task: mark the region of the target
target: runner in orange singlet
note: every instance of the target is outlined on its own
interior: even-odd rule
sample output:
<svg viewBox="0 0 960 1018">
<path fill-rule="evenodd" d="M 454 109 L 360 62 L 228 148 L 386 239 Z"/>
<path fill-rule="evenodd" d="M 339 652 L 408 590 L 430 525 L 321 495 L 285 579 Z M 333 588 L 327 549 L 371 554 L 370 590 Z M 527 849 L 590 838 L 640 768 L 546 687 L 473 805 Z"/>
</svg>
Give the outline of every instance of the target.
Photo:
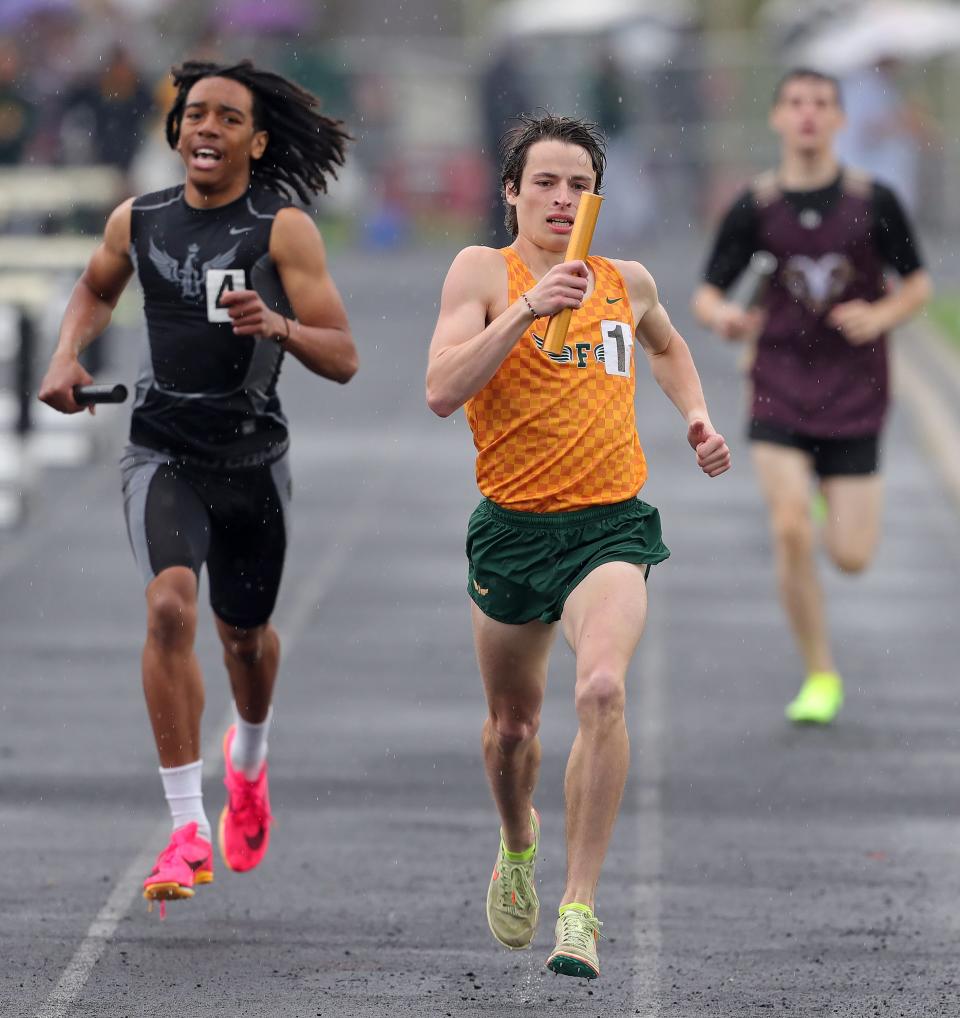
<svg viewBox="0 0 960 1018">
<path fill-rule="evenodd" d="M 581 193 L 599 190 L 605 161 L 604 143 L 593 124 L 549 115 L 527 119 L 506 139 L 502 177 L 512 246 L 503 250 L 469 246 L 456 257 L 445 283 L 427 371 L 427 404 L 442 417 L 465 405 L 477 449 L 477 480 L 484 497 L 469 522 L 467 546 L 476 651 L 490 709 L 482 736 L 486 770 L 502 824 L 499 849 L 487 897 L 487 921 L 496 940 L 513 950 L 531 946 L 540 914 L 534 872 L 539 838 L 539 817 L 532 804 L 540 763 L 538 724 L 557 621 L 577 658 L 575 696 L 579 727 L 566 770 L 567 880 L 548 966 L 558 973 L 593 978 L 599 976 L 595 892 L 628 771 L 628 740 L 624 717 L 626 671 L 643 630 L 646 613 L 646 575 L 651 565 L 667 558 L 657 511 L 636 497 L 648 474 L 634 417 L 634 338 L 643 348 L 656 380 L 683 415 L 699 467 L 711 477 L 729 469 L 729 450 L 711 423 L 690 352 L 659 302 L 653 277 L 638 263 L 592 257 L 585 261 L 563 262 Z M 548 317 L 565 308 L 575 309 L 562 355 L 542 350 Z"/>
</svg>

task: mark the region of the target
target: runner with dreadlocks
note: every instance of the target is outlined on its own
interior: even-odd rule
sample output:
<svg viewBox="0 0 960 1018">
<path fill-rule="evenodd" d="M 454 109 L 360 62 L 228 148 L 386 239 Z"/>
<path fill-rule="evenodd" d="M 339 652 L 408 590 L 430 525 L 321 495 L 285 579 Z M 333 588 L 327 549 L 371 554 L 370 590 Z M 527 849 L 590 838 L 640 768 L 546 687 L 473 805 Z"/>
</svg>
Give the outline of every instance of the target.
<svg viewBox="0 0 960 1018">
<path fill-rule="evenodd" d="M 322 191 L 343 161 L 348 136 L 340 123 L 320 114 L 316 97 L 287 80 L 244 61 L 229 67 L 191 61 L 172 71 L 177 94 L 167 119 L 167 138 L 187 168 L 184 184 L 124 202 L 111 214 L 103 238 L 71 296 L 39 398 L 63 413 L 80 412 L 71 389 L 92 381 L 77 357 L 106 327 L 119 297 L 135 270 L 143 290 L 148 339 L 122 469 L 124 503 L 130 541 L 146 585 L 147 633 L 142 659 L 143 683 L 174 833 L 143 885 L 148 901 L 193 897 L 195 886 L 213 881 L 211 829 L 202 801 L 200 731 L 204 689 L 195 649 L 199 571 L 206 562 L 212 606 L 235 702 L 236 718 L 224 737 L 227 801 L 220 818 L 218 844 L 230 870 L 247 871 L 261 863 L 268 846 L 271 819 L 267 783 L 267 737 L 280 650 L 277 633 L 270 623 L 284 563 L 290 483 L 287 461 L 288 428 L 275 388 L 285 352 L 322 377 L 346 383 L 357 370 L 357 356 L 343 303 L 327 269 L 324 245 L 311 217 L 290 203 Z"/>
</svg>

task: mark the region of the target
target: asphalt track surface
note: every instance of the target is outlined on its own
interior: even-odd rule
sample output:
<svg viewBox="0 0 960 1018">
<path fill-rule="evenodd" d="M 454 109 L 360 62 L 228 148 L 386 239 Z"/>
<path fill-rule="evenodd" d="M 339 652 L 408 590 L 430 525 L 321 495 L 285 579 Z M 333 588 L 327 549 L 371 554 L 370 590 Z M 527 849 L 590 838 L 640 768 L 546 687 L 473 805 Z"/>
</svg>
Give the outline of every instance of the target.
<svg viewBox="0 0 960 1018">
<path fill-rule="evenodd" d="M 361 347 L 361 372 L 345 389 L 316 379 L 291 362 L 281 383 L 294 434 L 294 535 L 276 619 L 285 645 L 270 755 L 275 826 L 271 851 L 260 870 L 234 876 L 219 863 L 214 884 L 158 919 L 138 896 L 139 883 L 166 837 L 165 809 L 138 678 L 144 607 L 122 520 L 115 457 L 123 436 L 124 410 L 103 407 L 106 453 L 92 468 L 48 472 L 39 482 L 29 525 L 0 539 L 0 1015 L 555 1016 L 960 1015 L 957 804 L 960 749 L 956 653 L 960 524 L 902 409 L 893 418 L 887 446 L 888 502 L 882 547 L 872 572 L 857 580 L 826 576 L 839 660 L 849 688 L 848 705 L 830 730 L 792 730 L 781 715 L 801 676 L 775 596 L 766 525 L 742 435 L 742 397 L 733 354 L 691 328 L 685 305 L 702 249 L 658 245 L 647 258 L 675 320 L 692 339 L 716 423 L 731 439 L 735 470 L 713 482 L 698 474 L 679 419 L 641 365 L 637 417 L 652 470 L 645 498 L 660 507 L 673 557 L 652 573 L 650 625 L 630 678 L 631 777 L 599 893 L 602 978 L 594 983 L 554 976 L 543 968 L 563 879 L 561 774 L 575 728 L 570 654 L 557 644 L 543 724 L 541 926 L 532 952 L 506 953 L 487 933 L 483 899 L 497 844 L 497 824 L 480 763 L 479 728 L 485 712 L 470 642 L 463 547 L 466 518 L 476 501 L 469 436 L 461 413 L 443 422 L 426 411 L 421 393 L 425 354 L 448 252 L 418 252 L 402 257 L 342 255 L 332 263 Z M 199 646 L 207 681 L 207 808 L 214 820 L 223 802 L 218 745 L 228 707 L 225 678 L 207 614 Z"/>
</svg>

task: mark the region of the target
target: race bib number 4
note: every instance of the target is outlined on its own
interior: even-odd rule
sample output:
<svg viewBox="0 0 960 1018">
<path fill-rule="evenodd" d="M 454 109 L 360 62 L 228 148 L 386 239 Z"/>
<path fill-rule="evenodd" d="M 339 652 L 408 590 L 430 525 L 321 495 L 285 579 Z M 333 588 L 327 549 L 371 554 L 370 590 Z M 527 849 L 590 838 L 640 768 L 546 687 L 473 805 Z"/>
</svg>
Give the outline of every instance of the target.
<svg viewBox="0 0 960 1018">
<path fill-rule="evenodd" d="M 208 269 L 205 276 L 207 320 L 214 323 L 219 322 L 227 323 L 231 320 L 227 308 L 221 305 L 221 299 L 226 292 L 245 289 L 245 273 L 243 269 Z"/>
<path fill-rule="evenodd" d="M 607 374 L 630 378 L 632 356 L 633 338 L 630 326 L 626 323 L 615 321 L 602 321 L 601 326 L 603 361 Z"/>
</svg>

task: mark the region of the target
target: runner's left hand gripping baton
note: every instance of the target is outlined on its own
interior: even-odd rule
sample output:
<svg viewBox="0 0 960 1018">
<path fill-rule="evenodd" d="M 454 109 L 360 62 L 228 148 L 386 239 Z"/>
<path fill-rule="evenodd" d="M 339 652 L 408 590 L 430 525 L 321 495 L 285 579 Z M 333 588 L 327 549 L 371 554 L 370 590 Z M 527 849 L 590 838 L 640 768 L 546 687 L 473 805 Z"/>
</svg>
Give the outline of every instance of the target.
<svg viewBox="0 0 960 1018">
<path fill-rule="evenodd" d="M 103 403 L 122 403 L 126 400 L 128 393 L 127 387 L 121 383 L 113 384 L 75 385 L 72 391 L 75 402 L 81 406 Z"/>
<path fill-rule="evenodd" d="M 778 267 L 777 259 L 770 251 L 760 250 L 753 253 L 750 260 L 745 274 L 743 308 L 748 311 L 761 306 L 765 299 L 769 286 Z"/>
<path fill-rule="evenodd" d="M 585 192 L 581 194 L 564 261 L 585 260 L 588 255 L 603 198 L 593 192 Z M 547 328 L 543 348 L 545 352 L 558 354 L 562 351 L 574 308 L 564 308 L 550 318 Z"/>
</svg>

